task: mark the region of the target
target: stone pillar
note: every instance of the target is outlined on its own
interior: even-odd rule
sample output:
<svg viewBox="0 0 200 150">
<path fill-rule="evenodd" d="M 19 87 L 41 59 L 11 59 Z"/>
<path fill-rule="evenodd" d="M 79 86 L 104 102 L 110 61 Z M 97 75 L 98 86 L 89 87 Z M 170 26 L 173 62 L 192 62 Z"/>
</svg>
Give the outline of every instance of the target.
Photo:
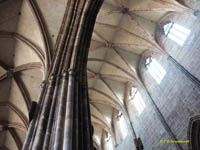
<svg viewBox="0 0 200 150">
<path fill-rule="evenodd" d="M 40 94 L 37 108 L 32 121 L 31 122 L 27 136 L 22 150 L 92 150 L 93 148 L 91 124 L 89 103 L 87 79 L 87 62 L 89 47 L 95 22 L 97 14 L 102 4 L 103 0 L 68 0 L 66 9 L 57 42 L 53 61 L 48 70 L 47 78 Z"/>
</svg>

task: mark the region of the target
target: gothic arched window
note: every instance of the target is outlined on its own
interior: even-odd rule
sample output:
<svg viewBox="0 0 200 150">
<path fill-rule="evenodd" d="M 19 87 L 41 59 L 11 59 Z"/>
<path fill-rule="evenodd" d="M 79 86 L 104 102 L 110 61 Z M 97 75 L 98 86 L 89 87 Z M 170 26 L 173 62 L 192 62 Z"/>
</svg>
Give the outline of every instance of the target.
<svg viewBox="0 0 200 150">
<path fill-rule="evenodd" d="M 137 88 L 133 87 L 131 87 L 130 92 L 130 94 L 129 99 L 133 102 L 134 106 L 136 109 L 139 115 L 142 113 L 145 107 L 145 104 L 140 94 L 137 90 Z"/>
<path fill-rule="evenodd" d="M 148 70 L 152 76 L 156 81 L 159 85 L 160 84 L 166 73 L 166 72 L 162 67 L 156 60 L 151 57 L 149 57 L 146 59 L 145 66 Z"/>
<path fill-rule="evenodd" d="M 127 126 L 126 125 L 126 121 L 122 113 L 122 112 L 119 111 L 117 115 L 117 120 L 119 121 L 119 125 L 120 131 L 122 135 L 122 139 L 125 139 L 128 133 Z"/>
<path fill-rule="evenodd" d="M 190 33 L 190 30 L 185 28 L 185 27 L 182 26 L 172 22 L 169 22 L 167 23 L 163 26 L 164 34 L 169 38 L 174 41 L 181 46 L 182 46 L 188 37 Z"/>
<path fill-rule="evenodd" d="M 106 131 L 105 140 L 106 144 L 105 142 L 105 148 L 103 149 L 106 149 L 113 150 L 113 146 L 111 138 L 111 135 L 107 132 Z"/>
<path fill-rule="evenodd" d="M 111 136 L 107 131 L 106 134 L 105 141 L 108 142 L 110 140 Z"/>
</svg>

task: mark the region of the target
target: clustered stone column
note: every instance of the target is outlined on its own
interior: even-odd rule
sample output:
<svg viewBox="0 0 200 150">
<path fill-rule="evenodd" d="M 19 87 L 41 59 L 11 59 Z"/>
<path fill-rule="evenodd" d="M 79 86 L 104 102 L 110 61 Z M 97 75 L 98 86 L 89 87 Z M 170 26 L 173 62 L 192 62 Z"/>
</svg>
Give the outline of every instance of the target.
<svg viewBox="0 0 200 150">
<path fill-rule="evenodd" d="M 91 124 L 87 80 L 87 62 L 89 47 L 95 22 L 97 14 L 102 4 L 103 0 L 68 0 L 66 9 L 60 30 L 56 46 L 53 60 L 46 79 L 42 84 L 41 91 L 38 101 L 38 105 L 36 109 L 28 131 L 27 137 L 23 146 L 23 150 L 91 150 L 93 149 Z"/>
</svg>

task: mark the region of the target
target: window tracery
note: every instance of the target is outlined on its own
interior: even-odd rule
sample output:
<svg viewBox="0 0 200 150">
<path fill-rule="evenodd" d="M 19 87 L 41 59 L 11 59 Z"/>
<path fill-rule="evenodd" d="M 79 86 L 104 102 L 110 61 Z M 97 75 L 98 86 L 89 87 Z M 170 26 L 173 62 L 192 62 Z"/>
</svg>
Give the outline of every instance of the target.
<svg viewBox="0 0 200 150">
<path fill-rule="evenodd" d="M 166 72 L 163 68 L 156 60 L 151 57 L 149 57 L 146 59 L 145 66 L 148 70 L 152 76 L 156 81 L 159 85 L 160 84 L 166 74 Z"/>
<path fill-rule="evenodd" d="M 182 46 L 187 39 L 191 31 L 188 29 L 180 25 L 173 22 L 169 22 L 167 23 L 163 26 L 164 34 L 170 39 L 174 41 L 181 46 Z"/>
<path fill-rule="evenodd" d="M 133 103 L 139 115 L 142 113 L 145 107 L 145 104 L 141 96 L 136 87 L 131 87 L 130 92 L 130 99 Z"/>
</svg>

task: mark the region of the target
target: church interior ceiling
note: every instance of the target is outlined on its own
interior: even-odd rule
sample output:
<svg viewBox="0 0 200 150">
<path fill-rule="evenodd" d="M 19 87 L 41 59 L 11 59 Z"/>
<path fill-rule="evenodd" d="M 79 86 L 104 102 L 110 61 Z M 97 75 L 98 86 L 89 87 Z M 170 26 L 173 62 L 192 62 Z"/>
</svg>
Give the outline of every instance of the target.
<svg viewBox="0 0 200 150">
<path fill-rule="evenodd" d="M 117 113 L 122 112 L 124 116 L 129 117 L 126 110 L 125 101 L 128 100 L 127 92 L 127 88 L 130 84 L 136 86 L 141 83 L 138 70 L 139 65 L 142 54 L 146 51 L 160 52 L 164 51 L 158 43 L 156 37 L 156 30 L 164 19 L 170 14 L 179 14 L 183 12 L 192 11 L 187 7 L 174 0 L 105 0 L 98 15 L 95 26 L 89 51 L 88 64 L 87 68 L 88 76 L 88 85 L 92 123 L 94 127 L 94 135 L 93 140 L 97 146 L 101 146 L 102 137 L 106 133 L 110 133 L 113 143 L 116 143 L 116 137 L 113 125 Z M 54 49 L 67 2 L 66 0 L 0 0 L 0 141 L 4 141 L 0 145 L 5 148 L 10 149 L 21 149 L 26 135 L 29 123 L 28 114 L 30 107 L 32 101 L 36 101 L 40 91 L 40 84 L 45 77 L 45 74 L 52 60 L 52 56 L 54 53 Z"/>
</svg>

